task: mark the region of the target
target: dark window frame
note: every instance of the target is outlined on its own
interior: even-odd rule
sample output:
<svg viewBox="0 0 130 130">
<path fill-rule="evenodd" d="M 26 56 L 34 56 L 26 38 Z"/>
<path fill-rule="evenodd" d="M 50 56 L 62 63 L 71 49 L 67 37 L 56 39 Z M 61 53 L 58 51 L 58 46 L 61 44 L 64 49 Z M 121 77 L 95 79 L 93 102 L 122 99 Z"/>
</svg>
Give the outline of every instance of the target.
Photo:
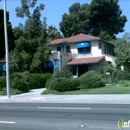
<svg viewBox="0 0 130 130">
<path fill-rule="evenodd" d="M 60 51 L 61 53 L 61 47 L 57 47 L 57 51 Z"/>
<path fill-rule="evenodd" d="M 98 46 L 99 49 L 102 49 L 102 43 L 99 43 Z"/>
<path fill-rule="evenodd" d="M 71 52 L 70 47 L 71 46 L 66 46 L 66 53 L 70 53 Z"/>
<path fill-rule="evenodd" d="M 78 54 L 90 54 L 91 52 L 91 47 L 86 47 L 82 48 L 78 48 Z"/>
</svg>

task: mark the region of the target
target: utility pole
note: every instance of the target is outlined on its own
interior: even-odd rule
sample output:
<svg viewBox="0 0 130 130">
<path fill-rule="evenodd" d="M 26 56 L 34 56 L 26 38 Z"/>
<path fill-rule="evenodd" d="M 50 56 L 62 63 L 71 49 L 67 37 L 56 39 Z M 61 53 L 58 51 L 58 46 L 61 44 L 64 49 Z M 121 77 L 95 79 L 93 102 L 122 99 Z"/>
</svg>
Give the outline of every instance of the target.
<svg viewBox="0 0 130 130">
<path fill-rule="evenodd" d="M 9 57 L 8 44 L 8 39 L 7 28 L 7 24 L 6 11 L 6 0 L 4 0 L 3 4 L 4 2 L 4 26 L 5 40 L 5 47 L 6 57 L 5 62 L 6 60 L 6 85 L 7 95 L 9 99 L 10 97 L 10 82 L 9 69 Z"/>
</svg>

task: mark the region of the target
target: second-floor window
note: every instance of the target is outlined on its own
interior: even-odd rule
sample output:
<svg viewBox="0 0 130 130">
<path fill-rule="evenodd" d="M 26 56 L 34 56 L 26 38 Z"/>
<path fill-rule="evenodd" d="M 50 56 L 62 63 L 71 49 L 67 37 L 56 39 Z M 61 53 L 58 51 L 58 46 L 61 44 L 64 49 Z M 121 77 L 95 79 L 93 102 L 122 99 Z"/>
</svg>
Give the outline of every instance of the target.
<svg viewBox="0 0 130 130">
<path fill-rule="evenodd" d="M 102 48 L 102 44 L 100 42 L 98 45 L 101 50 Z"/>
<path fill-rule="evenodd" d="M 61 51 L 61 47 L 57 47 L 57 51 Z"/>
<path fill-rule="evenodd" d="M 85 47 L 83 48 L 78 48 L 78 54 L 90 54 L 90 47 Z"/>
<path fill-rule="evenodd" d="M 70 46 L 66 46 L 66 53 L 70 53 Z"/>
<path fill-rule="evenodd" d="M 89 42 L 84 42 L 82 43 L 78 43 L 76 46 L 78 50 L 78 54 L 90 54 L 91 52 L 91 46 Z"/>
</svg>

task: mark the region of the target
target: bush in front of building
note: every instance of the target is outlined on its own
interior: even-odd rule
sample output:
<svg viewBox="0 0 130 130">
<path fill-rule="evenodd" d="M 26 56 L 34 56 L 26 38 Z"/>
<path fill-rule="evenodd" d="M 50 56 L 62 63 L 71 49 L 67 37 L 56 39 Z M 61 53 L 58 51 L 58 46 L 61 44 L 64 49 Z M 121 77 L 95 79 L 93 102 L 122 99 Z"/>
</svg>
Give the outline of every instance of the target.
<svg viewBox="0 0 130 130">
<path fill-rule="evenodd" d="M 44 73 L 42 74 L 36 73 L 32 74 L 29 74 L 26 79 L 28 83 L 28 87 L 31 89 L 42 88 L 44 88 L 47 80 L 52 76 L 50 73 Z"/>
<path fill-rule="evenodd" d="M 82 89 L 95 88 L 104 87 L 105 85 L 104 81 L 103 80 L 100 75 L 101 74 L 99 74 L 95 71 L 91 71 L 87 72 L 79 77 L 80 87 Z"/>
<path fill-rule="evenodd" d="M 19 94 L 19 92 L 24 93 L 22 92 L 27 92 L 31 89 L 42 88 L 44 88 L 47 80 L 52 76 L 50 73 L 46 73 L 40 74 L 36 73 L 32 74 L 26 73 L 28 72 L 21 73 L 15 72 L 17 73 L 12 73 L 10 76 L 10 88 L 13 94 L 14 92 L 16 95 L 18 91 Z M 3 88 L 6 88 L 6 78 L 5 76 L 1 76 L 0 79 L 0 91 L 3 91 L 3 94 L 5 89 Z"/>
<path fill-rule="evenodd" d="M 130 81 L 128 80 L 122 80 L 118 81 L 118 83 L 116 85 L 116 86 L 121 87 L 130 87 Z"/>
<path fill-rule="evenodd" d="M 57 78 L 53 76 L 47 80 L 45 86 L 46 89 L 48 89 L 52 80 L 56 79 Z"/>
<path fill-rule="evenodd" d="M 104 80 L 105 84 L 109 84 L 110 82 L 110 75 L 105 73 L 102 73 L 100 74 L 102 79 Z"/>
<path fill-rule="evenodd" d="M 115 76 L 115 78 L 114 82 L 117 82 L 121 80 L 130 80 L 130 72 L 128 71 L 118 70 Z"/>
<path fill-rule="evenodd" d="M 6 77 L 5 76 L 1 76 L 0 79 L 0 91 L 3 90 L 4 87 L 6 87 Z"/>
<path fill-rule="evenodd" d="M 68 78 L 56 78 L 52 80 L 51 81 L 49 84 L 49 85 L 48 89 L 53 90 L 55 90 L 61 92 L 68 91 L 77 90 L 79 87 L 79 83 L 78 79 Z"/>
<path fill-rule="evenodd" d="M 30 88 L 28 87 L 28 83 L 26 79 L 26 77 L 20 76 L 22 77 L 18 76 L 20 77 L 15 77 L 12 79 L 11 80 L 11 85 L 10 83 L 11 89 L 15 89 L 20 91 L 23 92 L 28 92 Z"/>
<path fill-rule="evenodd" d="M 71 78 L 72 77 L 72 73 L 65 67 L 61 68 L 63 69 L 57 71 L 54 75 L 56 78 L 61 78 L 59 77 L 64 78 Z"/>
</svg>

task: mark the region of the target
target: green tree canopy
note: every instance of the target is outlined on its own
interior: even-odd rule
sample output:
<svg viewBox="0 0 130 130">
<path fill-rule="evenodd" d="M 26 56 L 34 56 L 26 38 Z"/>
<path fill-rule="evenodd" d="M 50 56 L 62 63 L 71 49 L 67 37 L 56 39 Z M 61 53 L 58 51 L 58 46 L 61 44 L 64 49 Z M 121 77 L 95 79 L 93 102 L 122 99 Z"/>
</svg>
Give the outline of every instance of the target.
<svg viewBox="0 0 130 130">
<path fill-rule="evenodd" d="M 122 39 L 119 39 L 114 42 L 115 44 L 115 49 L 116 61 L 116 65 L 117 67 L 124 66 L 125 71 L 126 70 L 130 70 L 130 45 L 126 40 Z"/>
<path fill-rule="evenodd" d="M 130 32 L 126 32 L 123 36 L 122 38 L 128 42 L 130 43 Z"/>
<path fill-rule="evenodd" d="M 4 12 L 2 8 L 0 11 L 0 58 L 4 58 L 5 56 L 5 42 L 4 27 Z M 9 21 L 9 12 L 6 12 L 7 18 L 7 25 L 8 37 L 9 51 L 13 50 L 15 48 L 14 37 L 14 36 L 11 23 Z"/>
<path fill-rule="evenodd" d="M 118 1 L 120 0 L 92 0 L 91 4 L 90 13 L 91 11 L 90 19 L 91 23 L 90 25 L 91 31 L 93 35 L 98 36 L 102 30 L 104 33 L 104 31 L 113 38 L 115 38 L 115 34 L 116 36 L 119 32 L 123 32 L 125 30 L 123 29 L 127 20 L 125 15 L 121 16 L 122 12 L 122 9 L 121 11 L 119 4 L 118 6 Z"/>
<path fill-rule="evenodd" d="M 62 21 L 60 23 L 60 29 L 64 36 L 65 37 L 67 37 L 81 33 L 81 32 L 84 33 L 88 34 L 90 29 L 89 30 L 89 26 L 88 26 L 90 21 L 89 20 L 88 18 L 90 14 L 89 9 L 90 11 L 90 6 L 87 4 L 80 5 L 80 3 L 76 3 L 72 5 L 69 9 L 69 14 L 66 14 L 66 13 L 62 15 Z"/>
<path fill-rule="evenodd" d="M 36 7 L 35 6 L 37 0 L 21 0 L 21 7 L 17 7 L 16 9 L 16 13 L 17 17 L 22 17 L 20 18 L 26 17 L 27 19 L 25 23 L 25 25 L 19 24 L 19 26 L 15 28 L 14 29 L 14 33 L 16 38 L 17 36 L 17 40 L 15 41 L 16 47 L 14 51 L 12 52 L 12 56 L 13 62 L 17 63 L 19 67 L 19 69 L 23 71 L 26 70 L 30 71 L 31 72 L 40 72 L 42 68 L 43 63 L 47 61 L 48 59 L 50 50 L 47 44 L 47 40 L 46 25 L 46 20 L 44 17 L 43 23 L 40 18 L 41 16 L 40 10 L 41 12 L 44 8 L 44 7 L 43 3 Z M 33 12 L 31 15 L 31 11 L 29 10 L 33 10 Z"/>
<path fill-rule="evenodd" d="M 123 29 L 127 20 L 126 16 L 122 15 L 122 12 L 119 5 L 118 4 L 118 0 L 92 0 L 91 4 L 85 4 L 81 5 L 78 3 L 73 4 L 69 9 L 69 14 L 66 14 L 66 13 L 62 15 L 62 20 L 60 23 L 60 29 L 64 36 L 66 37 L 81 33 L 88 34 L 96 36 L 103 36 L 100 38 L 115 38 L 118 33 L 124 31 L 124 29 Z M 107 37 L 104 35 L 107 34 Z"/>
<path fill-rule="evenodd" d="M 48 27 L 47 32 L 48 38 L 48 42 L 49 42 L 56 39 L 61 38 L 62 38 L 62 36 L 58 30 L 57 28 L 56 30 L 56 27 L 51 25 L 51 26 Z"/>
</svg>

